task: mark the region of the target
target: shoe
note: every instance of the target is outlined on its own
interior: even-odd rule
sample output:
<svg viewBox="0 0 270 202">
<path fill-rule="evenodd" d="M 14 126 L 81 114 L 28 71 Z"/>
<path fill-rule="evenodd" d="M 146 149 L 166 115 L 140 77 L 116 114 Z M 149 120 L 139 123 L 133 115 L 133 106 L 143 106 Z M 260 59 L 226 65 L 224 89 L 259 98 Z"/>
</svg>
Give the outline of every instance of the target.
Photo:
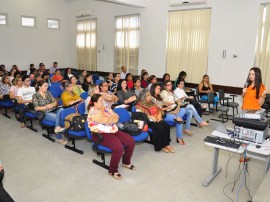
<svg viewBox="0 0 270 202">
<path fill-rule="evenodd" d="M 166 149 L 169 150 L 170 153 L 175 153 L 175 149 L 174 148 L 170 146 L 166 146 Z"/>
<path fill-rule="evenodd" d="M 136 169 L 136 167 L 134 165 L 130 164 L 131 165 L 122 164 L 122 167 L 126 168 L 130 170 L 135 171 Z"/>
<path fill-rule="evenodd" d="M 118 172 L 114 173 L 109 173 L 111 172 L 107 173 L 114 178 L 118 180 L 122 180 L 124 178 L 120 175 L 122 174 L 116 173 Z"/>
<path fill-rule="evenodd" d="M 61 133 L 65 131 L 65 128 L 57 128 L 59 129 L 55 129 L 54 131 L 57 135 L 57 133 Z"/>
<path fill-rule="evenodd" d="M 181 118 L 177 117 L 173 119 L 175 120 L 174 121 L 179 124 L 183 124 L 184 122 Z"/>
<path fill-rule="evenodd" d="M 177 137 L 176 142 L 182 145 L 185 145 L 185 143 L 183 139 L 184 138 L 178 138 Z"/>
<path fill-rule="evenodd" d="M 162 151 L 166 153 L 167 153 L 171 152 L 165 147 L 161 149 L 163 150 Z"/>
<path fill-rule="evenodd" d="M 183 130 L 184 134 L 186 134 L 190 136 L 192 136 L 193 135 L 191 131 L 189 130 L 184 130 L 184 132 Z"/>
<path fill-rule="evenodd" d="M 56 142 L 60 144 L 66 145 L 68 142 L 62 139 L 57 139 Z"/>
<path fill-rule="evenodd" d="M 26 126 L 24 122 L 21 122 L 21 128 L 25 128 Z"/>
</svg>

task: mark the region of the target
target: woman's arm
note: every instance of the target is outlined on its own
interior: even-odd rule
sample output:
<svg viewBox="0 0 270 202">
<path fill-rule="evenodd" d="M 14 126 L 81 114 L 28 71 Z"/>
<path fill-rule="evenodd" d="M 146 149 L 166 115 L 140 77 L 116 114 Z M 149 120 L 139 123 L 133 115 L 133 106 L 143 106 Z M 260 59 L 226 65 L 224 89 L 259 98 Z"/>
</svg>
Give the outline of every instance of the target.
<svg viewBox="0 0 270 202">
<path fill-rule="evenodd" d="M 209 83 L 210 91 L 213 92 L 214 92 L 212 85 L 212 84 Z"/>
</svg>

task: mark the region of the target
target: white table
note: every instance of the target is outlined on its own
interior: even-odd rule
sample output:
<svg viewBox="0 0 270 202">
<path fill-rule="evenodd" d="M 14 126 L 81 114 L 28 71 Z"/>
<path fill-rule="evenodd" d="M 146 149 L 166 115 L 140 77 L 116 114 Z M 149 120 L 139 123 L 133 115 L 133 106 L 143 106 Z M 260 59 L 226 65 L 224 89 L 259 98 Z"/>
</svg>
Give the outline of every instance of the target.
<svg viewBox="0 0 270 202">
<path fill-rule="evenodd" d="M 222 168 L 218 167 L 218 163 L 219 149 L 220 149 L 241 154 L 245 151 L 245 147 L 241 146 L 239 147 L 241 148 L 237 149 L 230 148 L 216 144 L 209 143 L 205 142 L 205 144 L 214 148 L 213 155 L 212 165 L 212 169 L 210 175 L 203 181 L 202 185 L 206 187 L 210 184 L 213 179 L 218 175 Z M 265 176 L 269 169 L 270 155 L 270 141 L 264 141 L 260 146 L 262 147 L 260 148 L 256 148 L 256 144 L 250 143 L 248 145 L 246 149 L 247 153 L 247 157 L 255 158 L 256 159 L 265 161 L 265 167 L 264 174 Z M 226 139 L 230 139 L 230 137 L 226 134 L 217 131 L 213 131 L 211 135 L 219 137 Z"/>
</svg>

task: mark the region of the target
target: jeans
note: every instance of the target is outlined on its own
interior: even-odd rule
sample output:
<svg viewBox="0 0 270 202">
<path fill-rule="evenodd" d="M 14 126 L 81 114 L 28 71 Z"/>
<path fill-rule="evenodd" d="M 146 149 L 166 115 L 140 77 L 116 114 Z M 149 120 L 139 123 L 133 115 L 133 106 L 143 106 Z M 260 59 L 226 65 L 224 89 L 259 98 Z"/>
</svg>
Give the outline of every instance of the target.
<svg viewBox="0 0 270 202">
<path fill-rule="evenodd" d="M 218 96 L 215 96 L 214 99 L 213 105 L 216 106 L 217 106 L 218 100 L 219 100 Z M 208 100 L 208 96 L 207 95 L 203 95 L 202 97 L 201 95 L 201 100 L 206 101 Z"/>
<path fill-rule="evenodd" d="M 52 112 L 47 112 L 45 115 L 43 120 L 50 121 L 55 121 L 55 127 L 59 127 L 57 126 L 61 127 L 61 123 L 60 114 L 63 109 L 64 108 L 60 108 Z M 61 134 L 57 134 L 56 138 L 58 139 L 62 139 L 62 135 Z"/>
<path fill-rule="evenodd" d="M 202 119 L 197 112 L 193 105 L 189 104 L 188 106 L 187 104 L 186 111 L 187 118 L 186 121 L 186 130 L 190 130 L 191 120 L 194 115 L 195 120 L 199 123 L 201 123 L 203 120 Z"/>
<path fill-rule="evenodd" d="M 174 122 L 174 119 L 177 117 L 181 118 L 185 115 L 186 111 L 184 108 L 181 108 L 178 114 L 171 114 L 167 113 L 165 118 L 164 119 L 165 123 L 167 121 Z M 178 124 L 177 122 L 176 127 L 176 134 L 177 138 L 182 138 L 183 133 L 182 130 L 183 124 Z"/>
</svg>

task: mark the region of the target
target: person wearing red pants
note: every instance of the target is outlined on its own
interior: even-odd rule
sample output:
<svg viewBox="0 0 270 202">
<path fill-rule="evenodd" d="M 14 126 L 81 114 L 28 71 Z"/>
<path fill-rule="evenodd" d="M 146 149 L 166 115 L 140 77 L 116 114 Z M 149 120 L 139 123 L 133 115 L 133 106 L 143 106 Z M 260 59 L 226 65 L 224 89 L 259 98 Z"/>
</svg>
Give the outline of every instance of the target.
<svg viewBox="0 0 270 202">
<path fill-rule="evenodd" d="M 135 166 L 131 164 L 131 159 L 134 149 L 135 143 L 133 138 L 129 135 L 121 131 L 119 131 L 116 125 L 119 119 L 118 115 L 111 110 L 113 109 L 108 108 L 103 105 L 103 97 L 99 94 L 95 94 L 91 97 L 91 101 L 89 103 L 90 109 L 88 115 L 88 125 L 91 131 L 99 133 L 103 136 L 103 141 L 102 139 L 101 145 L 108 147 L 112 150 L 112 154 L 110 163 L 109 168 L 109 174 L 116 179 L 121 180 L 122 178 L 121 174 L 118 171 L 118 165 L 122 157 L 122 167 L 132 170 L 136 170 Z M 93 136 L 93 141 L 98 141 L 97 137 Z"/>
</svg>

